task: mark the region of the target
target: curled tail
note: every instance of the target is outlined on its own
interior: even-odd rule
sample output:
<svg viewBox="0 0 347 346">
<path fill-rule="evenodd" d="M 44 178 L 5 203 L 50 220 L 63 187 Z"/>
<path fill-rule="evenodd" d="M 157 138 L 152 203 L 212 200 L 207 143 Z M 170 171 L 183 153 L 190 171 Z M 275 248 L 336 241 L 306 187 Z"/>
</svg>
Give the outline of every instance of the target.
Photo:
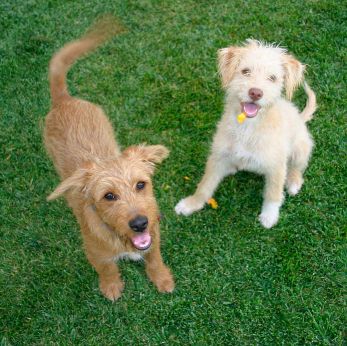
<svg viewBox="0 0 347 346">
<path fill-rule="evenodd" d="M 59 103 L 61 99 L 69 95 L 66 82 L 66 76 L 69 69 L 76 60 L 85 54 L 95 49 L 109 38 L 123 30 L 113 17 L 107 16 L 96 22 L 84 36 L 78 40 L 68 43 L 55 54 L 51 60 L 49 68 L 49 76 L 51 96 L 53 105 Z"/>
<path fill-rule="evenodd" d="M 308 97 L 305 108 L 303 110 L 301 113 L 301 115 L 305 122 L 306 122 L 310 121 L 313 117 L 314 112 L 315 112 L 317 107 L 316 100 L 316 95 L 306 82 L 304 82 L 303 86 L 306 93 Z"/>
</svg>

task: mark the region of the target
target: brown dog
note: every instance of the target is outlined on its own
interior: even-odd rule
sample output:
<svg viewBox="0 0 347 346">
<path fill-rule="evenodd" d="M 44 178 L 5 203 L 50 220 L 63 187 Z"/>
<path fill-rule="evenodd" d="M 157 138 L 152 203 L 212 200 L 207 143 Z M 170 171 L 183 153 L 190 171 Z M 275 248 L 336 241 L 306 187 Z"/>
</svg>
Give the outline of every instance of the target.
<svg viewBox="0 0 347 346">
<path fill-rule="evenodd" d="M 160 251 L 159 215 L 156 201 L 153 193 L 151 179 L 155 166 L 168 156 L 168 150 L 162 145 L 145 146 L 143 145 L 130 147 L 121 152 L 114 138 L 112 126 L 100 107 L 89 102 L 71 97 L 67 91 L 66 76 L 68 69 L 76 59 L 95 48 L 109 37 L 113 26 L 105 21 L 96 25 L 89 34 L 63 47 L 51 60 L 49 73 L 52 102 L 52 109 L 46 118 L 44 135 L 45 145 L 61 178 L 62 182 L 47 199 L 52 200 L 64 194 L 80 225 L 86 256 L 99 275 L 100 288 L 105 297 L 113 301 L 120 297 L 124 286 L 115 261 L 125 257 L 136 260 L 144 258 L 148 277 L 156 286 L 160 292 L 172 292 L 174 288 L 174 281 L 169 269 L 164 265 Z"/>
</svg>

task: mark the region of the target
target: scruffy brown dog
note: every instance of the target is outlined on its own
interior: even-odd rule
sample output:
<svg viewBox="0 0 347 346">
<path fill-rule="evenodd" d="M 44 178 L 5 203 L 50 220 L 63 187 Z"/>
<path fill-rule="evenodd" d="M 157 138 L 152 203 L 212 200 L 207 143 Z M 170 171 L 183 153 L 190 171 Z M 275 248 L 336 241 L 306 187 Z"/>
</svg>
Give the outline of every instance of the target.
<svg viewBox="0 0 347 346">
<path fill-rule="evenodd" d="M 84 54 L 94 49 L 108 38 L 115 28 L 115 24 L 105 20 L 95 25 L 93 29 L 81 39 L 68 44 L 59 51 L 51 60 L 49 73 L 52 102 L 52 108 L 46 118 L 44 136 L 46 147 L 62 180 L 62 182 L 47 199 L 52 200 L 64 194 L 80 225 L 86 256 L 98 273 L 100 288 L 105 297 L 113 301 L 120 297 L 124 286 L 115 261 L 125 257 L 135 260 L 144 258 L 148 277 L 156 286 L 160 292 L 172 292 L 174 288 L 174 280 L 169 269 L 163 262 L 160 251 L 159 214 L 157 205 L 152 189 L 151 177 L 154 172 L 155 164 L 160 162 L 168 156 L 168 150 L 162 145 L 144 146 L 132 146 L 121 152 L 114 138 L 112 126 L 100 107 L 89 102 L 71 97 L 67 91 L 66 78 L 67 71 L 74 61 Z"/>
</svg>

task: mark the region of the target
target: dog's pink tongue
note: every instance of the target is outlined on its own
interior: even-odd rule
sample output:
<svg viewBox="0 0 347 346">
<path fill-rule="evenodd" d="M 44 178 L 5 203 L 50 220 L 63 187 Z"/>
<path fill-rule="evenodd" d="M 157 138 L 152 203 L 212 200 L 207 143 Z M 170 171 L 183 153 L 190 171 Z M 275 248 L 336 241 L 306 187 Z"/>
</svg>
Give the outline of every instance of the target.
<svg viewBox="0 0 347 346">
<path fill-rule="evenodd" d="M 243 110 L 245 114 L 246 112 L 247 117 L 252 117 L 256 116 L 259 108 L 259 106 L 253 103 L 243 103 Z"/>
<path fill-rule="evenodd" d="M 145 231 L 145 232 L 135 236 L 131 238 L 131 240 L 133 244 L 137 249 L 141 250 L 146 249 L 150 246 L 151 242 L 151 237 L 148 230 Z"/>
</svg>

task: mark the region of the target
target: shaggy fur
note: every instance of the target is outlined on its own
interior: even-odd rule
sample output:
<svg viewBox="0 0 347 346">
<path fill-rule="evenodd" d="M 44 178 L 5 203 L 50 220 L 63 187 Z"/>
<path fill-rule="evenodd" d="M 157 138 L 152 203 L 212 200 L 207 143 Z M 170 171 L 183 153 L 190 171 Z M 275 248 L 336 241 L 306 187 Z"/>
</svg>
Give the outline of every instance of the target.
<svg viewBox="0 0 347 346">
<path fill-rule="evenodd" d="M 89 102 L 71 97 L 67 91 L 66 74 L 70 66 L 77 58 L 95 48 L 109 36 L 112 28 L 111 23 L 101 22 L 88 34 L 79 40 L 68 44 L 52 58 L 49 72 L 52 101 L 52 108 L 46 119 L 44 135 L 46 147 L 62 180 L 61 184 L 56 189 L 47 199 L 51 200 L 64 194 L 80 225 L 86 256 L 99 275 L 100 289 L 104 296 L 113 301 L 120 297 L 124 286 L 115 261 L 121 258 L 139 259 L 144 258 L 148 277 L 156 286 L 160 292 L 172 292 L 174 288 L 174 281 L 170 271 L 164 264 L 160 252 L 159 215 L 157 204 L 153 194 L 151 178 L 154 172 L 155 164 L 159 163 L 168 156 L 168 150 L 162 145 L 144 146 L 132 146 L 121 152 L 114 138 L 112 126 L 100 107 Z M 148 226 L 144 229 L 134 231 L 130 223 L 139 216 L 148 218 Z M 145 243 L 146 250 L 140 243 Z"/>
<path fill-rule="evenodd" d="M 223 87 L 226 91 L 226 98 L 224 114 L 219 124 L 213 141 L 211 153 L 207 163 L 205 173 L 194 195 L 180 201 L 175 208 L 177 214 L 189 215 L 194 212 L 203 208 L 204 204 L 213 194 L 218 185 L 223 178 L 240 170 L 251 171 L 265 176 L 265 183 L 264 200 L 260 217 L 260 221 L 264 227 L 269 228 L 277 223 L 279 216 L 279 210 L 284 198 L 283 190 L 286 184 L 289 194 L 294 195 L 298 193 L 303 183 L 303 172 L 307 166 L 313 145 L 312 140 L 305 123 L 311 119 L 316 107 L 316 96 L 305 82 L 304 88 L 308 96 L 307 105 L 301 114 L 290 100 L 295 89 L 303 82 L 304 65 L 283 49 L 272 45 L 268 45 L 249 39 L 244 46 L 223 48 L 219 52 L 219 69 Z M 255 117 L 247 117 L 243 123 L 237 122 L 237 116 L 245 109 L 243 104 L 249 104 L 258 110 Z M 285 89 L 287 100 L 282 97 L 282 89 Z"/>
</svg>

